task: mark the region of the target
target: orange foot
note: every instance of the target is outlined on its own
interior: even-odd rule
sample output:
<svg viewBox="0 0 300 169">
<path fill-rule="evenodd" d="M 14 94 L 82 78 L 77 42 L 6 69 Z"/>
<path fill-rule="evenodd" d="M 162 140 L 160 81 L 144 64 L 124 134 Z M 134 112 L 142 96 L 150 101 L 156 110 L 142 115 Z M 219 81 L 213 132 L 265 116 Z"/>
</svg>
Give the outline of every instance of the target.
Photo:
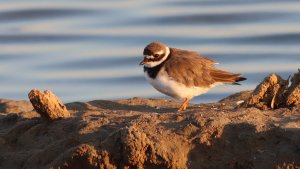
<svg viewBox="0 0 300 169">
<path fill-rule="evenodd" d="M 182 104 L 178 110 L 178 112 L 180 112 L 184 110 L 186 110 L 187 105 L 190 99 L 191 98 L 185 98 L 184 102 Z"/>
</svg>

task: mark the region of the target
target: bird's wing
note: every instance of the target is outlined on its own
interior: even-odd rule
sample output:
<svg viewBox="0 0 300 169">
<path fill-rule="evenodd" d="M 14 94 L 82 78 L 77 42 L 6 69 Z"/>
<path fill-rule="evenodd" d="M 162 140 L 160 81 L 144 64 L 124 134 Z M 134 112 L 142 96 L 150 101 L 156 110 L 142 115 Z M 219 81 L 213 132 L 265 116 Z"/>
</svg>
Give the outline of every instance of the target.
<svg viewBox="0 0 300 169">
<path fill-rule="evenodd" d="M 180 83 L 185 84 L 188 86 L 193 86 L 208 87 L 216 82 L 212 77 L 210 74 L 211 70 L 216 62 L 208 58 L 203 57 L 193 52 L 176 49 L 172 49 L 171 52 L 171 58 L 165 64 L 165 71 L 168 73 L 169 77 L 176 81 Z"/>
</svg>

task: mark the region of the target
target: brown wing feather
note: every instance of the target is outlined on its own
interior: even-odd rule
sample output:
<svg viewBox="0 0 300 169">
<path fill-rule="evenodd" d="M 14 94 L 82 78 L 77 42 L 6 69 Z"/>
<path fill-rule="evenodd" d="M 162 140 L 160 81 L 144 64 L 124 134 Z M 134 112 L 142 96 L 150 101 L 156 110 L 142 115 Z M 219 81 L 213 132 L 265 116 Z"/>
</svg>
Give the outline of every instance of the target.
<svg viewBox="0 0 300 169">
<path fill-rule="evenodd" d="M 170 77 L 174 80 L 183 84 L 185 84 L 188 86 L 195 86 L 208 87 L 212 84 L 216 82 L 215 81 L 209 74 L 210 70 L 212 66 L 216 62 L 210 59 L 197 55 L 196 53 L 182 50 L 171 48 L 171 54 L 172 58 L 169 59 L 165 64 L 165 69 Z"/>
<path fill-rule="evenodd" d="M 241 81 L 246 79 L 239 74 L 235 74 L 214 68 L 214 64 L 216 63 L 214 60 L 200 56 L 197 53 L 173 48 L 171 48 L 171 58 L 165 64 L 165 69 L 170 77 L 174 80 L 188 86 L 193 86 L 208 87 L 213 84 L 217 82 L 228 83 L 239 84 L 235 82 Z"/>
</svg>

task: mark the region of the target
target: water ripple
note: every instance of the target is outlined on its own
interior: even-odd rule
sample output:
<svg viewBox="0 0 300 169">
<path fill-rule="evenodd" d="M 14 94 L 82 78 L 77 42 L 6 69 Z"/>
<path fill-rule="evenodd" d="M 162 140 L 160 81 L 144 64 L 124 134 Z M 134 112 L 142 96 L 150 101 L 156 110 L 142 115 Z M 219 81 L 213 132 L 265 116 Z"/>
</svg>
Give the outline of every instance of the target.
<svg viewBox="0 0 300 169">
<path fill-rule="evenodd" d="M 61 9 L 53 8 L 47 8 L 45 9 L 26 9 L 16 10 L 10 11 L 0 12 L 0 22 L 5 22 L 29 20 L 38 19 L 47 19 L 51 18 L 70 17 L 75 15 L 79 15 L 88 14 L 96 11 L 85 9 L 79 9 L 59 8 Z"/>
<path fill-rule="evenodd" d="M 0 35 L 0 43 L 22 43 L 26 42 L 35 43 L 42 43 L 40 42 L 49 43 L 54 42 L 73 41 L 81 41 L 90 39 L 90 40 L 94 38 L 93 36 L 85 35 L 77 35 L 51 34 L 20 34 L 18 35 Z"/>
<path fill-rule="evenodd" d="M 53 70 L 53 69 L 66 70 L 74 69 L 78 70 L 83 69 L 92 69 L 97 68 L 101 69 L 106 68 L 120 67 L 130 65 L 138 65 L 139 62 L 141 58 L 137 56 L 136 57 L 132 57 L 128 56 L 129 57 L 123 56 L 124 57 L 119 56 L 121 57 L 105 58 L 100 57 L 98 58 L 94 58 L 84 59 L 72 61 L 61 62 L 43 65 L 40 65 L 36 67 L 36 69 Z"/>
<path fill-rule="evenodd" d="M 279 53 L 281 54 L 275 53 L 221 53 L 223 54 L 217 53 L 203 53 L 204 56 L 210 57 L 214 59 L 218 62 L 222 63 L 231 62 L 229 63 L 245 62 L 256 61 L 254 62 L 265 61 L 279 61 L 283 62 L 283 61 L 287 62 L 287 61 L 291 62 L 295 62 L 300 61 L 300 54 L 285 54 Z"/>
<path fill-rule="evenodd" d="M 260 22 L 264 21 L 277 20 L 292 15 L 292 13 L 286 12 L 261 12 L 257 11 L 257 12 L 232 13 L 225 13 L 203 14 L 183 15 L 155 17 L 145 19 L 145 18 L 140 19 L 129 24 L 148 25 L 181 25 L 181 24 L 185 25 L 202 24 L 239 24 L 253 22 Z"/>
<path fill-rule="evenodd" d="M 299 44 L 300 42 L 300 32 L 295 32 L 297 33 L 286 33 L 278 34 L 264 35 L 247 37 L 235 38 L 229 39 L 229 41 L 240 44 L 240 43 L 255 44 Z"/>
<path fill-rule="evenodd" d="M 1 54 L 0 55 L 0 61 L 17 61 L 21 59 L 24 60 L 28 59 L 32 59 L 37 56 L 34 55 L 32 54 L 12 54 L 6 53 L 8 54 L 3 53 Z"/>
<path fill-rule="evenodd" d="M 50 85 L 48 84 L 56 84 L 54 85 L 63 84 L 92 84 L 101 85 L 106 84 L 104 85 L 115 84 L 133 84 L 144 83 L 145 81 L 144 77 L 142 75 L 140 76 L 134 76 L 116 77 L 107 77 L 103 78 L 99 77 L 93 78 L 73 78 L 55 79 L 45 79 L 41 81 Z M 36 81 L 36 82 L 40 82 L 40 81 Z"/>
<path fill-rule="evenodd" d="M 162 41 L 167 43 L 178 44 L 234 44 L 280 44 L 284 45 L 291 44 L 300 44 L 300 32 L 295 32 L 293 33 L 286 33 L 265 35 L 249 36 L 244 36 L 212 38 L 201 37 L 193 36 L 195 37 L 173 36 L 167 36 L 159 35 L 155 36 L 147 35 L 101 35 L 97 34 L 95 35 L 73 34 L 30 34 L 8 35 L 0 35 L 0 43 L 6 44 L 9 43 L 44 43 L 67 42 L 85 42 L 83 41 L 92 42 L 98 42 L 120 44 L 124 45 L 135 44 L 145 44 L 146 42 L 157 41 Z"/>
<path fill-rule="evenodd" d="M 187 1 L 181 1 L 173 2 L 175 1 L 164 3 L 169 6 L 169 5 L 180 6 L 216 6 L 227 5 L 225 6 L 234 5 L 243 5 L 256 4 L 267 3 L 282 2 L 282 0 L 253 0 L 249 1 L 233 0 L 225 0 L 227 1 L 221 0 L 210 0 L 204 1 L 191 0 Z M 297 0 L 286 0 L 283 2 L 300 2 Z"/>
</svg>

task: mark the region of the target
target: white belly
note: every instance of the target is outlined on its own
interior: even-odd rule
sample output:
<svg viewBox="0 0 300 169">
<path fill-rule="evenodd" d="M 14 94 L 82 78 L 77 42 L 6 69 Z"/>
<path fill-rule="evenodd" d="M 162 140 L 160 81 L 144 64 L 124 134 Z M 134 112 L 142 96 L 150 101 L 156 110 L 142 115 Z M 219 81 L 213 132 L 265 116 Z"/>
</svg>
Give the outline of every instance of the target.
<svg viewBox="0 0 300 169">
<path fill-rule="evenodd" d="M 145 77 L 148 82 L 156 89 L 161 92 L 167 95 L 172 97 L 177 98 L 183 99 L 188 97 L 191 98 L 195 96 L 197 96 L 207 92 L 209 88 L 195 87 L 187 87 L 184 85 L 173 80 L 169 77 L 167 75 L 165 71 L 163 70 L 161 70 L 158 74 L 155 79 L 150 78 L 146 72 L 145 73 Z"/>
</svg>

